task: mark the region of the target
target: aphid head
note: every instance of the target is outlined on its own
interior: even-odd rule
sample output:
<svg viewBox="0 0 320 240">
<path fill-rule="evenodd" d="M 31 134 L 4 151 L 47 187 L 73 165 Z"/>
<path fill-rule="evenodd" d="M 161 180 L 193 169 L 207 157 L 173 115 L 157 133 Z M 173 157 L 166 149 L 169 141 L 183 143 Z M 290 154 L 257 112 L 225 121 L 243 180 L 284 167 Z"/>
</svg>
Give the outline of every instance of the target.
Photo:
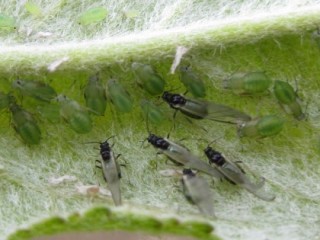
<svg viewBox="0 0 320 240">
<path fill-rule="evenodd" d="M 147 141 L 151 144 L 156 148 L 160 148 L 160 149 L 164 150 L 168 149 L 169 145 L 170 145 L 166 140 L 151 133 L 150 133 L 147 139 Z"/>
<path fill-rule="evenodd" d="M 182 72 L 187 72 L 189 70 L 190 66 L 182 66 L 178 69 Z"/>
<path fill-rule="evenodd" d="M 225 162 L 225 160 L 221 153 L 214 150 L 212 147 L 208 146 L 204 151 L 206 155 L 209 160 L 210 165 L 211 164 L 215 164 L 219 166 L 222 166 Z"/>
<path fill-rule="evenodd" d="M 100 147 L 101 151 L 102 149 L 106 149 L 110 148 L 110 144 L 108 143 L 108 139 L 105 141 L 100 143 Z"/>
<path fill-rule="evenodd" d="M 175 94 L 165 91 L 162 95 L 162 99 L 170 105 L 170 107 L 174 108 L 178 108 L 175 106 L 180 105 L 184 105 L 186 103 L 186 99 L 182 96 L 179 94 Z"/>
</svg>

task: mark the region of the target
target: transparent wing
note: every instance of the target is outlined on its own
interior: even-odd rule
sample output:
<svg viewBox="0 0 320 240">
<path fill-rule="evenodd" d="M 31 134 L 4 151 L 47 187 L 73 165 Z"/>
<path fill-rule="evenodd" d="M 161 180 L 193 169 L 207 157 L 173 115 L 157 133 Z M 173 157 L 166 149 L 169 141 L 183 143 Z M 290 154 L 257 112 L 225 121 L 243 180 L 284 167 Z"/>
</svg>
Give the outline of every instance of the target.
<svg viewBox="0 0 320 240">
<path fill-rule="evenodd" d="M 186 189 L 188 193 L 188 195 L 192 200 L 199 208 L 201 212 L 205 215 L 213 217 L 215 217 L 213 205 L 213 199 L 211 191 L 209 186 L 205 179 L 196 176 L 192 177 L 188 177 L 184 176 L 184 180 Z"/>
<path fill-rule="evenodd" d="M 187 99 L 186 104 L 180 107 L 181 112 L 191 117 L 200 119 L 203 118 L 209 119 L 215 121 L 234 124 L 237 124 L 251 120 L 250 116 L 240 111 L 225 105 L 218 104 L 213 102 L 203 101 L 195 99 Z"/>
</svg>

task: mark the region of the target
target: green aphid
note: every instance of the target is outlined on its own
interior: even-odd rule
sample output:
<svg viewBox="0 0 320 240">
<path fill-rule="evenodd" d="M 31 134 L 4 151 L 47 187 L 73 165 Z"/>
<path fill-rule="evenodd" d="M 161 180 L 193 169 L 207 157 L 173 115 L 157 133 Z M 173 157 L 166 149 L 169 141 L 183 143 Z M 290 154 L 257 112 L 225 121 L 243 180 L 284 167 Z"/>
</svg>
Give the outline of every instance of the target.
<svg viewBox="0 0 320 240">
<path fill-rule="evenodd" d="M 138 79 L 138 84 L 150 94 L 153 95 L 159 95 L 164 91 L 165 83 L 164 79 L 153 69 L 151 65 L 143 64 L 134 62 L 133 64 L 132 62 L 132 68 L 134 71 L 139 80 Z"/>
<path fill-rule="evenodd" d="M 40 7 L 35 3 L 31 1 L 27 1 L 29 2 L 25 3 L 25 8 L 32 16 L 37 17 L 41 17 L 42 15 L 42 11 Z"/>
<path fill-rule="evenodd" d="M 274 92 L 277 99 L 280 104 L 285 110 L 285 111 L 294 116 L 297 120 L 301 120 L 305 119 L 305 115 L 302 110 L 300 103 L 300 101 L 297 94 L 289 83 L 282 81 L 276 80 L 274 86 Z"/>
<path fill-rule="evenodd" d="M 147 120 L 157 125 L 161 124 L 165 119 L 164 113 L 155 105 L 151 102 L 144 99 L 142 99 L 140 105 L 141 107 L 144 115 Z"/>
<path fill-rule="evenodd" d="M 263 72 L 251 72 L 249 73 L 237 73 L 233 74 L 230 78 L 225 81 L 225 88 L 226 88 L 230 89 L 239 94 L 247 94 L 251 95 L 260 94 L 267 91 L 270 86 L 272 82 L 272 80 Z"/>
<path fill-rule="evenodd" d="M 10 95 L 8 94 L 6 94 L 2 92 L 0 92 L 0 111 L 9 107 L 10 101 Z"/>
<path fill-rule="evenodd" d="M 92 128 L 92 121 L 88 112 L 77 102 L 68 98 L 64 95 L 60 95 L 57 97 L 57 101 L 60 102 L 61 106 L 60 111 L 60 115 L 70 126 L 75 132 L 82 134 L 90 132 Z"/>
<path fill-rule="evenodd" d="M 108 12 L 105 8 L 101 7 L 97 7 L 89 9 L 80 15 L 78 19 L 78 23 L 82 25 L 87 25 L 100 22 L 105 19 L 108 13 Z"/>
<path fill-rule="evenodd" d="M 17 79 L 19 80 L 15 80 L 12 84 L 12 87 L 20 90 L 21 94 L 24 96 L 29 96 L 34 98 L 38 100 L 49 102 L 57 96 L 57 94 L 55 90 L 49 85 L 42 82 L 36 81 L 28 81 Z"/>
<path fill-rule="evenodd" d="M 284 120 L 279 117 L 275 115 L 268 115 L 263 117 L 251 120 L 243 123 L 238 126 L 238 135 L 241 137 L 253 137 L 262 138 L 272 136 L 277 134 L 283 129 L 284 121 Z"/>
<path fill-rule="evenodd" d="M 0 31 L 3 30 L 12 30 L 16 29 L 16 22 L 14 18 L 9 16 L 4 15 L 0 13 Z"/>
<path fill-rule="evenodd" d="M 107 99 L 106 96 L 106 91 L 100 80 L 97 76 L 94 76 L 90 77 L 87 84 L 84 89 L 84 95 L 86 102 L 86 106 L 90 109 L 92 113 L 96 115 L 103 116 L 105 112 L 106 108 Z"/>
<path fill-rule="evenodd" d="M 133 105 L 133 101 L 128 93 L 119 82 L 113 79 L 112 79 L 108 81 L 107 85 L 108 91 L 108 95 L 111 101 L 114 105 L 116 109 L 120 112 L 125 112 L 123 113 L 130 112 L 132 109 Z"/>
<path fill-rule="evenodd" d="M 206 95 L 206 88 L 203 81 L 200 78 L 200 77 L 191 70 L 190 67 L 184 66 L 183 66 L 179 68 L 180 72 L 180 79 L 181 81 L 187 89 L 187 91 L 191 93 L 194 97 L 199 98 L 204 98 Z"/>
<path fill-rule="evenodd" d="M 52 123 L 56 123 L 60 122 L 61 118 L 60 117 L 60 104 L 53 102 L 45 104 L 44 104 L 37 106 L 37 111 L 41 116 L 41 117 L 46 119 L 50 122 Z"/>
<path fill-rule="evenodd" d="M 15 130 L 20 136 L 25 143 L 30 145 L 39 144 L 39 143 L 41 139 L 41 132 L 39 127 L 36 121 L 33 117 L 32 114 L 27 111 L 23 109 L 18 105 L 16 104 L 15 100 L 12 96 L 11 99 L 9 108 L 12 114 L 12 123 Z"/>
</svg>

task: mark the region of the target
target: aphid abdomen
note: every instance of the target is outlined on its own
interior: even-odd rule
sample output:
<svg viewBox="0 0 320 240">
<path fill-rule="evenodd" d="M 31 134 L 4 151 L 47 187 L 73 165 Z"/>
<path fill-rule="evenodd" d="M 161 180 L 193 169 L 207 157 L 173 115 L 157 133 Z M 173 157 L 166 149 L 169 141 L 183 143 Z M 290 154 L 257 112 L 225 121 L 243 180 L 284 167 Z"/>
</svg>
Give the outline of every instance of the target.
<svg viewBox="0 0 320 240">
<path fill-rule="evenodd" d="M 280 118 L 274 115 L 270 115 L 261 118 L 258 123 L 258 132 L 261 137 L 265 137 L 272 136 L 277 134 L 283 129 L 284 121 Z"/>
<path fill-rule="evenodd" d="M 140 105 L 143 111 L 145 118 L 146 118 L 151 122 L 158 125 L 162 123 L 165 119 L 163 112 L 156 106 L 152 103 L 146 100 L 142 100 Z"/>
<path fill-rule="evenodd" d="M 180 67 L 180 79 L 181 81 L 187 89 L 194 97 L 199 98 L 204 98 L 206 95 L 206 90 L 205 86 L 203 82 L 199 77 L 199 76 L 195 74 L 192 70 L 187 67 Z"/>
<path fill-rule="evenodd" d="M 105 112 L 107 102 L 105 89 L 101 83 L 98 77 L 99 76 L 93 76 L 91 77 L 90 77 L 86 86 L 84 90 L 84 95 L 86 102 L 86 106 L 90 109 L 92 113 L 96 115 L 103 116 Z"/>
<path fill-rule="evenodd" d="M 92 128 L 92 121 L 88 113 L 84 111 L 74 111 L 74 112 L 67 121 L 69 121 L 68 122 L 73 130 L 78 133 L 83 134 L 90 132 Z"/>
<path fill-rule="evenodd" d="M 78 19 L 78 23 L 84 25 L 88 25 L 94 23 L 100 22 L 106 18 L 108 12 L 105 8 L 99 7 L 95 7 L 90 9 L 89 9 L 80 15 Z"/>
<path fill-rule="evenodd" d="M 131 111 L 133 107 L 133 102 L 130 96 L 125 90 L 117 81 L 113 80 L 109 80 L 108 83 L 108 93 L 112 102 L 118 111 L 126 113 Z"/>
<path fill-rule="evenodd" d="M 238 131 L 238 135 L 241 137 L 265 137 L 272 136 L 277 134 L 283 129 L 284 121 L 280 118 L 274 115 L 269 115 L 261 118 L 246 122 L 240 125 L 239 126 Z"/>
<path fill-rule="evenodd" d="M 261 93 L 265 91 L 270 87 L 271 83 L 272 82 L 270 78 L 268 78 L 264 72 L 253 72 L 249 73 L 237 73 L 230 77 L 230 79 L 227 79 L 225 85 L 226 88 L 229 88 L 240 94 L 257 94 Z"/>
<path fill-rule="evenodd" d="M 31 145 L 40 143 L 41 138 L 41 132 L 39 127 L 34 119 L 30 113 L 20 108 L 21 107 L 15 104 L 16 103 L 11 103 L 10 108 L 11 113 L 12 111 L 12 122 L 15 130 L 20 136 L 23 140 L 26 143 Z"/>
<path fill-rule="evenodd" d="M 289 104 L 295 101 L 297 97 L 295 92 L 292 86 L 286 82 L 277 80 L 274 85 L 274 92 L 277 99 L 281 104 Z"/>
<path fill-rule="evenodd" d="M 152 66 L 145 64 L 138 63 L 134 62 L 132 65 L 132 67 L 139 80 L 138 81 L 139 85 L 149 93 L 149 94 L 154 95 L 159 95 L 164 91 L 165 83 L 164 79 L 152 68 Z"/>
<path fill-rule="evenodd" d="M 24 125 L 19 126 L 15 126 L 15 130 L 26 143 L 31 145 L 35 144 L 39 144 L 39 143 L 41 139 L 41 133 L 40 129 L 36 123 L 35 122 L 27 121 L 22 124 Z"/>
<path fill-rule="evenodd" d="M 4 15 L 0 14 L 0 31 L 3 30 L 12 30 L 16 28 L 16 22 L 14 18 L 12 17 L 11 17 Z"/>
<path fill-rule="evenodd" d="M 106 99 L 101 98 L 100 96 L 95 96 L 97 97 L 90 98 L 86 98 L 86 106 L 92 111 L 89 111 L 96 115 L 103 116 L 105 112 L 106 108 Z"/>
</svg>

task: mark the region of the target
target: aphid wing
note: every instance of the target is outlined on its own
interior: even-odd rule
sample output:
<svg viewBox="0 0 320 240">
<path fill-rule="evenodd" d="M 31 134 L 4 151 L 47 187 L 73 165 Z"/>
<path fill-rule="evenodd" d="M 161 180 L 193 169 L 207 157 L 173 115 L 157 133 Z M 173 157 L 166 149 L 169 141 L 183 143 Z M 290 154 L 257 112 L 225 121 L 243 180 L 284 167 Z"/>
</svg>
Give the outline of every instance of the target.
<svg viewBox="0 0 320 240">
<path fill-rule="evenodd" d="M 112 152 L 112 156 L 111 158 L 108 162 L 104 161 L 102 161 L 103 172 L 105 177 L 107 181 L 108 187 L 112 195 L 113 200 L 116 206 L 121 205 L 121 201 L 120 182 L 118 168 L 114 157 Z"/>
<path fill-rule="evenodd" d="M 262 180 L 260 183 L 256 184 L 251 183 L 248 178 L 244 184 L 241 185 L 241 186 L 246 189 L 246 190 L 254 195 L 259 198 L 265 201 L 272 201 L 275 199 L 275 195 L 269 194 L 265 192 L 261 191 L 260 191 L 264 184 L 265 180 L 263 177 Z"/>
<path fill-rule="evenodd" d="M 237 124 L 251 120 L 250 116 L 242 112 L 227 106 L 210 102 L 206 102 L 207 111 L 207 115 L 206 118 L 216 121 L 228 123 Z"/>
<path fill-rule="evenodd" d="M 213 217 L 215 216 L 214 211 L 213 204 L 213 200 L 209 185 L 208 184 L 205 179 L 195 176 L 192 177 L 188 176 L 183 176 L 183 180 L 185 185 L 185 191 L 186 189 L 188 195 L 192 200 L 199 208 L 201 212 L 205 215 Z"/>
<path fill-rule="evenodd" d="M 219 169 L 223 174 L 224 176 L 236 184 L 238 184 L 240 185 L 245 183 L 246 181 L 246 177 L 243 172 L 239 168 L 228 162 L 227 162 L 221 167 L 219 167 Z"/>
</svg>

